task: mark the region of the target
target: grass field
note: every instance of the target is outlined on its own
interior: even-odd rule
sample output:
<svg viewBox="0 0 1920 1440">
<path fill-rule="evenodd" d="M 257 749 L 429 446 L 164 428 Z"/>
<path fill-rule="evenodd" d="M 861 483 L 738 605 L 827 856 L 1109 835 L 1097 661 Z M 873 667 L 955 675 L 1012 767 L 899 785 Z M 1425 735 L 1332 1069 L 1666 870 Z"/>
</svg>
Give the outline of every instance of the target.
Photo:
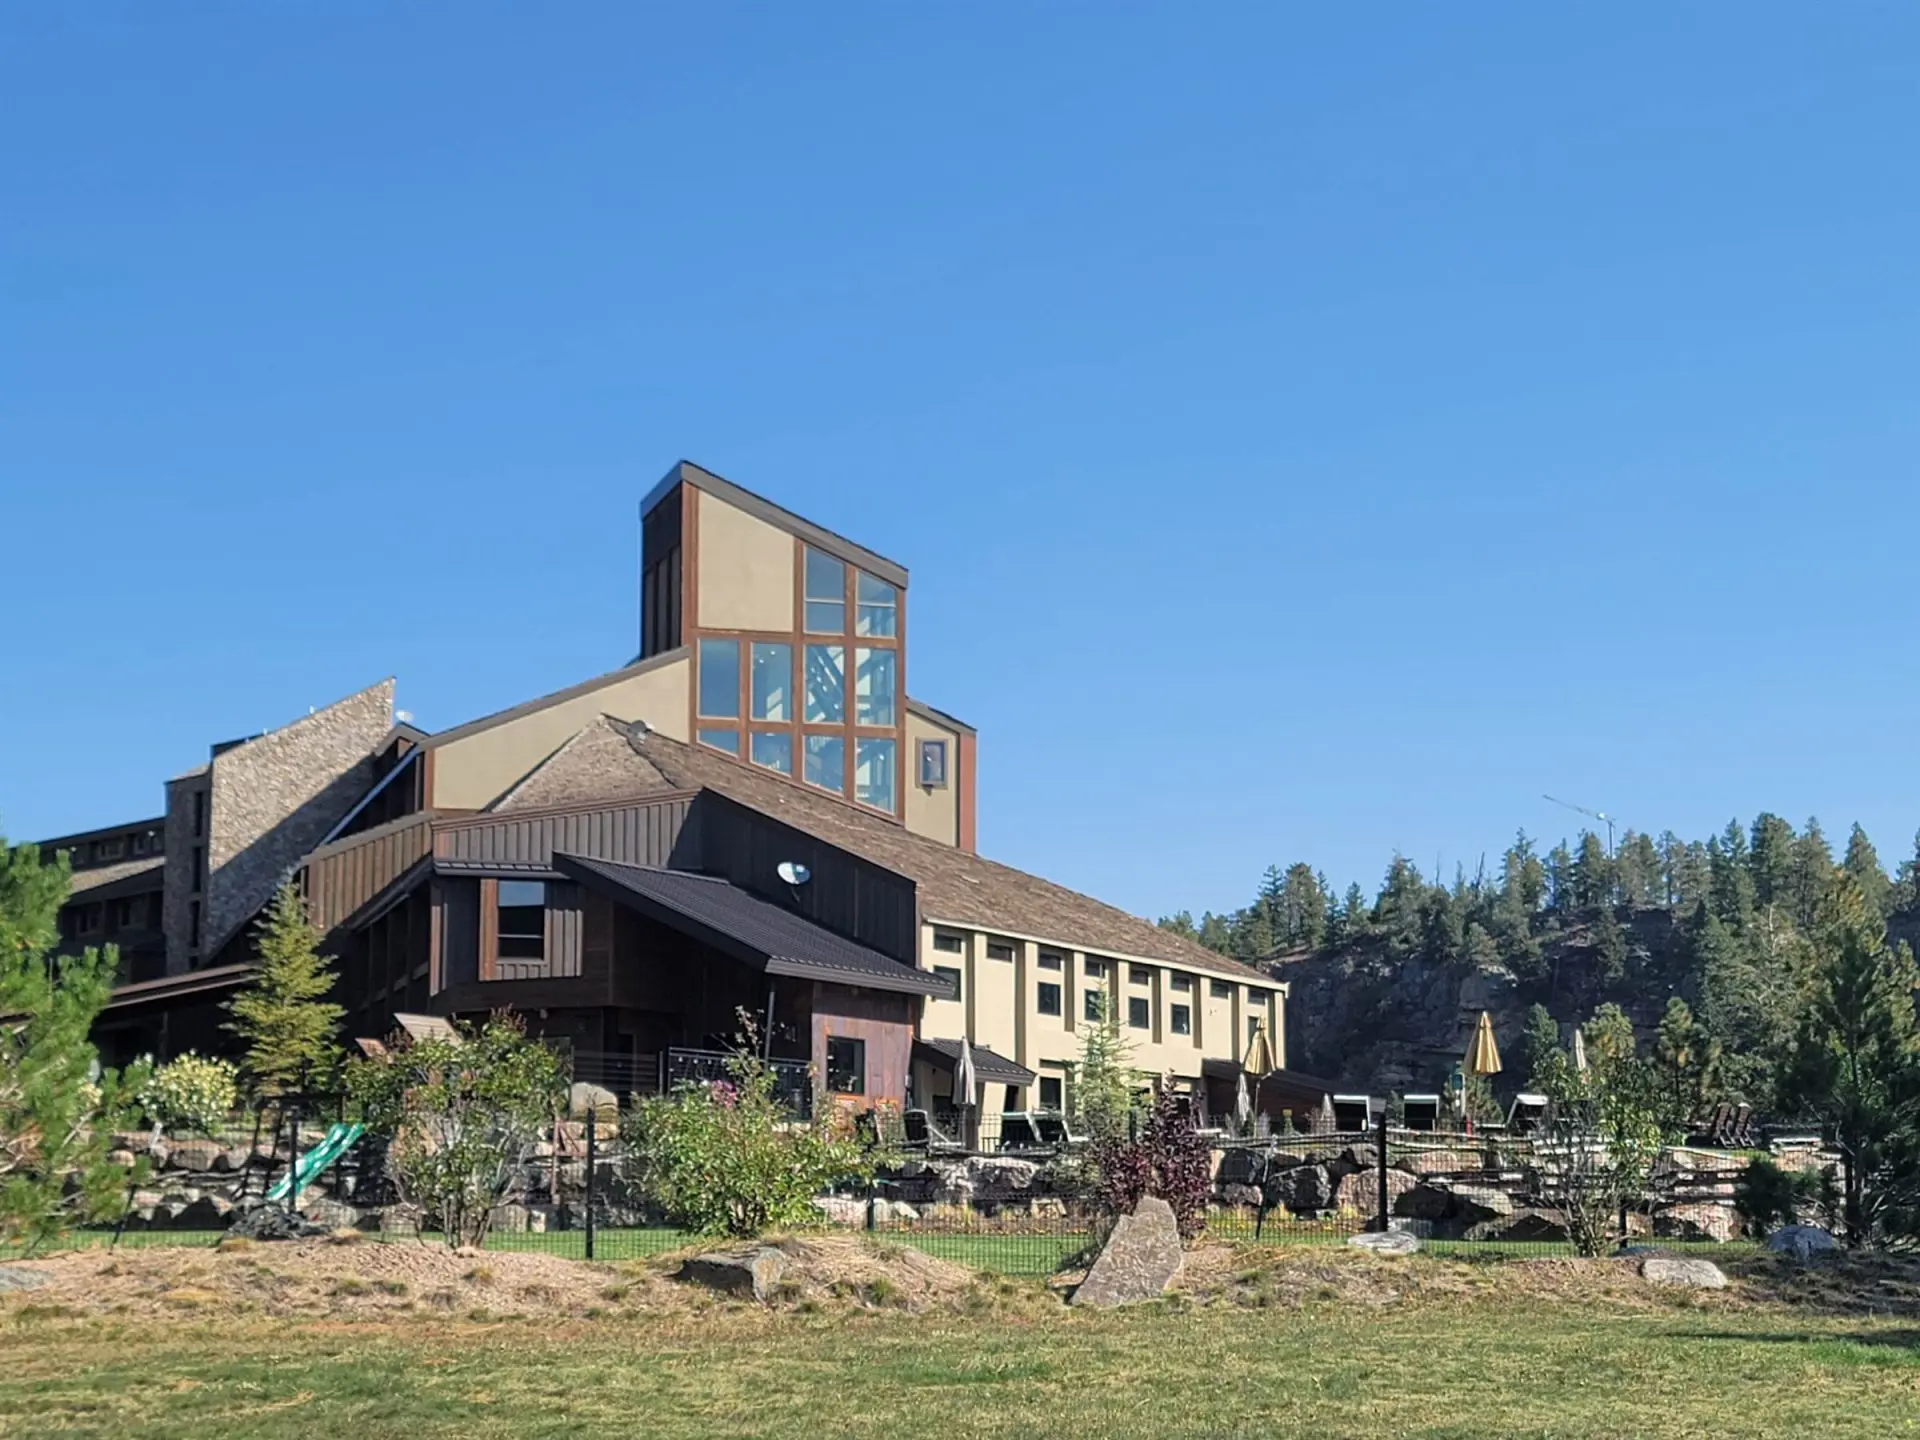
<svg viewBox="0 0 1920 1440">
<path fill-rule="evenodd" d="M 1159 1306 L 1099 1316 L 1012 1302 L 981 1315 L 769 1314 L 743 1309 L 647 1324 L 628 1317 L 541 1324 L 78 1321 L 21 1310 L 0 1337 L 0 1433 L 253 1437 L 326 1433 L 375 1437 L 600 1435 L 805 1437 L 926 1435 L 991 1437 L 1510 1436 L 1902 1435 L 1920 1426 L 1920 1332 L 1894 1322 L 1676 1306 L 1630 1313 L 1468 1300 L 1382 1312 L 1324 1303 L 1286 1310 Z"/>
</svg>

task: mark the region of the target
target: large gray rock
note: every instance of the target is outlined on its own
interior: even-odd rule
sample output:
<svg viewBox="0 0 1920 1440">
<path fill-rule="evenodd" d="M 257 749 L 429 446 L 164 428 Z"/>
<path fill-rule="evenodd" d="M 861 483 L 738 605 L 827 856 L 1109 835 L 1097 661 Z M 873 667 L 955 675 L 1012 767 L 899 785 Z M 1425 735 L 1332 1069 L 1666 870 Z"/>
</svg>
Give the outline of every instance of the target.
<svg viewBox="0 0 1920 1440">
<path fill-rule="evenodd" d="M 195 1229 L 219 1229 L 227 1226 L 234 1209 L 232 1202 L 222 1195 L 211 1193 L 201 1193 L 191 1200 L 176 1221 L 182 1228 Z"/>
<path fill-rule="evenodd" d="M 862 1227 L 868 1222 L 868 1203 L 864 1200 L 835 1196 L 813 1197 L 811 1204 L 831 1224 L 853 1227 Z M 876 1224 L 880 1218 L 876 1213 Z"/>
<path fill-rule="evenodd" d="M 1350 1210 L 1363 1217 L 1374 1217 L 1378 1212 L 1381 1177 L 1376 1169 L 1359 1171 L 1342 1177 L 1335 1194 L 1334 1209 Z M 1397 1202 L 1420 1183 L 1415 1177 L 1402 1171 L 1389 1169 L 1385 1175 L 1389 1214 Z"/>
<path fill-rule="evenodd" d="M 1318 1165 L 1302 1165 L 1270 1173 L 1264 1188 L 1265 1199 L 1270 1206 L 1277 1205 L 1294 1214 L 1310 1214 L 1333 1208 L 1334 1181 L 1325 1167 Z"/>
<path fill-rule="evenodd" d="M 200 1171 L 211 1171 L 224 1154 L 223 1147 L 215 1141 L 184 1139 L 170 1142 L 166 1152 L 166 1167 L 171 1170 Z"/>
<path fill-rule="evenodd" d="M 1839 1244 L 1829 1232 L 1819 1227 L 1795 1224 L 1782 1227 L 1768 1236 L 1766 1244 L 1769 1251 L 1788 1255 L 1804 1264 L 1818 1256 L 1838 1252 Z"/>
<path fill-rule="evenodd" d="M 361 1212 L 354 1207 L 330 1199 L 322 1198 L 308 1205 L 302 1212 L 305 1218 L 330 1230 L 359 1227 L 362 1219 Z"/>
<path fill-rule="evenodd" d="M 1510 1216 L 1515 1212 L 1511 1198 L 1506 1192 L 1486 1187 L 1466 1186 L 1453 1186 L 1452 1190 L 1453 1202 L 1452 1217 L 1471 1223 L 1479 1223 Z"/>
<path fill-rule="evenodd" d="M 231 1236 L 261 1241 L 295 1240 L 322 1237 L 330 1233 L 328 1227 L 316 1224 L 300 1215 L 276 1206 L 263 1205 L 254 1209 L 233 1225 L 227 1233 Z"/>
<path fill-rule="evenodd" d="M 975 1202 L 992 1204 L 1025 1197 L 1030 1193 L 1040 1167 L 1033 1162 L 999 1156 L 973 1156 L 960 1161 L 930 1163 L 929 1169 L 935 1178 L 931 1200 L 937 1204 L 963 1205 Z"/>
<path fill-rule="evenodd" d="M 1431 1182 L 1423 1182 L 1410 1189 L 1395 1202 L 1394 1213 L 1398 1216 L 1428 1221 L 1446 1220 L 1453 1212 L 1454 1193 L 1444 1185 Z"/>
<path fill-rule="evenodd" d="M 1108 1308 L 1160 1296 L 1178 1273 L 1184 1260 L 1176 1219 L 1170 1205 L 1158 1196 L 1143 1197 L 1133 1214 L 1121 1216 L 1086 1277 L 1071 1297 L 1071 1304 Z"/>
<path fill-rule="evenodd" d="M 1703 1239 L 1724 1242 L 1732 1238 L 1736 1225 L 1736 1215 L 1731 1206 L 1705 1201 L 1675 1204 L 1657 1212 L 1653 1218 L 1653 1234 L 1660 1238 Z"/>
<path fill-rule="evenodd" d="M 785 1273 L 787 1261 L 783 1252 L 771 1247 L 759 1247 L 752 1250 L 728 1253 L 716 1252 L 693 1257 L 685 1261 L 675 1276 L 681 1281 L 698 1284 L 724 1293 L 748 1297 L 763 1302 L 769 1298 Z"/>
<path fill-rule="evenodd" d="M 618 1099 L 611 1090 L 585 1082 L 576 1082 L 569 1087 L 568 1113 L 571 1118 L 583 1121 L 591 1111 L 596 1117 L 596 1140 L 603 1143 L 616 1138 L 618 1121 Z"/>
<path fill-rule="evenodd" d="M 54 1278 L 49 1272 L 15 1265 L 0 1265 L 0 1292 L 36 1289 L 51 1283 Z"/>
<path fill-rule="evenodd" d="M 1697 1258 L 1662 1255 L 1650 1255 L 1641 1261 L 1640 1273 L 1651 1283 L 1709 1289 L 1724 1289 L 1727 1285 L 1726 1276 L 1712 1261 Z"/>
<path fill-rule="evenodd" d="M 1410 1231 L 1394 1229 L 1383 1232 L 1368 1232 L 1349 1236 L 1347 1244 L 1383 1256 L 1405 1256 L 1417 1253 L 1421 1248 L 1421 1240 Z"/>
<path fill-rule="evenodd" d="M 1534 1242 L 1567 1242 L 1570 1237 L 1564 1218 L 1559 1212 L 1545 1209 L 1520 1209 L 1510 1215 L 1470 1226 L 1462 1238 L 1475 1241 Z"/>
</svg>

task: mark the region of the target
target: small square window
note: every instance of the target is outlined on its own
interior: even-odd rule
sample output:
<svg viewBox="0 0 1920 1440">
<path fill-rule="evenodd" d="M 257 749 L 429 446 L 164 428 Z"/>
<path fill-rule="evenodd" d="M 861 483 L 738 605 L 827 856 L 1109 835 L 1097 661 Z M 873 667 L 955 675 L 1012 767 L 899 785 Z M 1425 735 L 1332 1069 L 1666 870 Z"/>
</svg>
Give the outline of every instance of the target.
<svg viewBox="0 0 1920 1440">
<path fill-rule="evenodd" d="M 1174 1004 L 1170 1010 L 1170 1029 L 1172 1034 L 1185 1036 L 1191 1034 L 1191 1008 L 1183 1004 Z"/>
<path fill-rule="evenodd" d="M 1038 955 L 1038 969 L 1057 972 L 1064 970 L 1064 957 L 1059 951 L 1041 950 Z"/>
<path fill-rule="evenodd" d="M 1088 1021 L 1098 1023 L 1104 1021 L 1106 1014 L 1106 997 L 1103 991 L 1090 989 L 1083 992 L 1083 1016 Z"/>
<path fill-rule="evenodd" d="M 953 992 L 951 998 L 957 1000 L 961 997 L 961 971 L 953 967 L 936 965 L 931 968 L 933 974 L 947 981 L 951 987 Z"/>
<path fill-rule="evenodd" d="M 542 881 L 499 880 L 497 892 L 497 919 L 498 957 L 504 959 L 541 959 L 544 955 L 544 928 L 547 885 Z"/>
<path fill-rule="evenodd" d="M 865 1067 L 865 1049 L 864 1040 L 829 1036 L 826 1045 L 826 1086 L 829 1091 L 836 1094 L 860 1095 L 864 1093 Z"/>
<path fill-rule="evenodd" d="M 988 940 L 986 947 L 987 957 L 992 960 L 1011 961 L 1015 958 L 1015 948 L 1010 942 Z"/>
<path fill-rule="evenodd" d="M 936 930 L 933 940 L 933 948 L 937 951 L 948 953 L 963 953 L 965 948 L 964 936 L 954 932 Z"/>
<path fill-rule="evenodd" d="M 1063 1107 L 1063 1078 L 1058 1076 L 1041 1076 L 1038 1081 L 1038 1094 L 1040 1107 L 1047 1110 L 1060 1111 Z"/>
<path fill-rule="evenodd" d="M 712 728 L 702 728 L 698 733 L 700 744 L 737 756 L 740 750 L 740 733 L 736 730 Z"/>
<path fill-rule="evenodd" d="M 856 633 L 862 636 L 891 637 L 896 634 L 897 594 L 891 584 L 856 570 L 855 575 L 856 599 Z"/>
<path fill-rule="evenodd" d="M 1132 984 L 1141 985 L 1152 984 L 1153 972 L 1151 967 L 1132 965 L 1129 969 L 1129 979 Z"/>
<path fill-rule="evenodd" d="M 947 787 L 947 741 L 938 739 L 918 741 L 918 784 L 927 789 L 943 788 Z"/>
<path fill-rule="evenodd" d="M 1230 983 L 1217 980 L 1210 981 L 1209 992 L 1211 998 L 1217 1000 L 1230 1000 L 1233 996 L 1233 987 Z"/>
<path fill-rule="evenodd" d="M 1151 1004 L 1145 997 L 1131 997 L 1128 1003 L 1128 1023 L 1131 1028 L 1140 1029 L 1147 1029 L 1151 1027 Z"/>
<path fill-rule="evenodd" d="M 1089 956 L 1084 963 L 1084 973 L 1089 978 L 1102 978 L 1105 974 L 1105 961 Z"/>
<path fill-rule="evenodd" d="M 1062 990 L 1059 984 L 1051 982 L 1040 982 L 1037 986 L 1037 1007 L 1039 1015 L 1059 1017 L 1062 1012 Z"/>
<path fill-rule="evenodd" d="M 1177 974 L 1171 977 L 1171 989 L 1178 993 L 1189 993 L 1193 988 L 1193 981 L 1191 976 Z"/>
</svg>

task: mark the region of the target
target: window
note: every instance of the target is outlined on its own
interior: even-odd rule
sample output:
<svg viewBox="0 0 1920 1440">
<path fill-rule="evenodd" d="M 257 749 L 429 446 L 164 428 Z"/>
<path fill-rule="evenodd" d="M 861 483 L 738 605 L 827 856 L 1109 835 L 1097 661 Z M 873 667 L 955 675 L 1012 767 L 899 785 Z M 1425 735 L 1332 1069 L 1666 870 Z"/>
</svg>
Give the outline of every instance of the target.
<svg viewBox="0 0 1920 1440">
<path fill-rule="evenodd" d="M 1057 1111 L 1063 1109 L 1063 1077 L 1053 1076 L 1041 1076 L 1038 1081 L 1039 1104 L 1042 1109 Z"/>
<path fill-rule="evenodd" d="M 698 714 L 718 718 L 737 718 L 739 714 L 740 667 L 739 642 L 731 639 L 702 638 L 699 647 Z"/>
<path fill-rule="evenodd" d="M 855 647 L 855 720 L 858 725 L 891 727 L 895 722 L 895 701 L 897 689 L 896 652 L 890 649 Z"/>
<path fill-rule="evenodd" d="M 75 928 L 77 933 L 82 935 L 96 933 L 102 929 L 103 923 L 102 907 L 94 903 L 77 908 L 75 915 Z"/>
<path fill-rule="evenodd" d="M 544 928 L 546 897 L 546 885 L 543 881 L 503 880 L 497 882 L 497 930 L 498 956 L 503 959 L 541 959 L 544 955 Z"/>
<path fill-rule="evenodd" d="M 192 794 L 192 835 L 197 838 L 204 833 L 206 801 L 206 791 L 196 789 Z"/>
<path fill-rule="evenodd" d="M 947 784 L 947 741 L 935 739 L 918 741 L 918 782 L 924 789 L 945 788 Z"/>
<path fill-rule="evenodd" d="M 958 1000 L 961 996 L 961 971 L 953 967 L 936 965 L 931 968 L 933 974 L 946 980 L 951 986 L 953 993 L 951 998 Z"/>
<path fill-rule="evenodd" d="M 892 637 L 896 635 L 897 596 L 893 585 L 856 570 L 856 634 L 861 636 Z"/>
<path fill-rule="evenodd" d="M 986 947 L 986 953 L 989 960 L 1012 961 L 1015 957 L 1015 947 L 1011 942 L 988 940 Z"/>
<path fill-rule="evenodd" d="M 771 721 L 789 721 L 793 719 L 791 698 L 792 682 L 792 648 L 791 644 L 754 642 L 751 648 L 751 719 Z"/>
<path fill-rule="evenodd" d="M 829 1036 L 826 1043 L 826 1086 L 832 1093 L 858 1095 L 864 1093 L 865 1062 L 864 1041 L 850 1038 Z"/>
<path fill-rule="evenodd" d="M 1131 984 L 1144 985 L 1151 984 L 1153 977 L 1152 967 L 1133 965 L 1129 968 L 1129 980 Z"/>
<path fill-rule="evenodd" d="M 1097 1023 L 1104 1020 L 1106 1015 L 1106 997 L 1103 991 L 1089 989 L 1083 993 L 1083 1016 L 1088 1021 Z"/>
<path fill-rule="evenodd" d="M 793 740 L 791 735 L 786 733 L 766 733 L 754 732 L 750 739 L 750 757 L 754 763 L 790 776 L 793 772 Z"/>
<path fill-rule="evenodd" d="M 196 949 L 201 944 L 201 903 L 197 900 L 192 900 L 189 905 L 189 946 Z"/>
<path fill-rule="evenodd" d="M 846 630 L 845 603 L 845 567 L 843 563 L 809 547 L 805 553 L 804 582 L 805 586 L 804 627 L 808 633 L 843 634 Z"/>
<path fill-rule="evenodd" d="M 1058 983 L 1048 982 L 1040 982 L 1037 987 L 1037 1008 L 1040 1015 L 1057 1017 L 1062 1014 L 1062 989 Z"/>
<path fill-rule="evenodd" d="M 1194 984 L 1191 976 L 1177 974 L 1171 977 L 1171 989 L 1178 993 L 1190 993 Z"/>
<path fill-rule="evenodd" d="M 738 756 L 740 749 L 740 738 L 738 730 L 711 728 L 701 728 L 698 733 L 699 743 Z"/>
<path fill-rule="evenodd" d="M 1230 1000 L 1233 996 L 1233 987 L 1230 983 L 1217 980 L 1210 981 L 1209 993 L 1211 998 L 1217 1000 Z"/>
<path fill-rule="evenodd" d="M 1042 970 L 1061 972 L 1064 967 L 1064 956 L 1059 952 L 1042 949 L 1038 955 L 1038 968 Z"/>
<path fill-rule="evenodd" d="M 147 853 L 150 837 L 147 833 L 142 833 L 133 837 L 132 844 L 132 853 L 137 856 Z"/>
<path fill-rule="evenodd" d="M 933 940 L 933 948 L 937 951 L 949 953 L 963 953 L 965 946 L 964 937 L 957 933 L 946 931 L 936 931 Z"/>
<path fill-rule="evenodd" d="M 845 647 L 840 645 L 810 644 L 805 647 L 805 721 L 818 724 L 842 724 L 845 716 Z"/>
<path fill-rule="evenodd" d="M 1183 1004 L 1174 1004 L 1170 1011 L 1170 1029 L 1172 1034 L 1185 1036 L 1191 1034 L 1191 1008 Z"/>
<path fill-rule="evenodd" d="M 136 901 L 132 899 L 123 899 L 113 902 L 112 910 L 112 921 L 114 929 L 121 930 L 132 928 L 135 923 Z M 142 913 L 145 908 L 144 903 L 140 902 L 138 908 Z M 140 917 L 144 921 L 144 912 Z"/>
<path fill-rule="evenodd" d="M 191 855 L 189 884 L 194 891 L 204 890 L 205 871 L 204 854 L 203 847 L 197 845 L 192 848 Z"/>
<path fill-rule="evenodd" d="M 1140 1029 L 1148 1029 L 1151 1025 L 1151 1004 L 1145 997 L 1131 997 L 1128 1003 L 1128 1023 L 1131 1028 Z"/>
<path fill-rule="evenodd" d="M 1089 956 L 1084 963 L 1084 972 L 1088 978 L 1102 978 L 1105 973 L 1105 965 L 1103 961 Z"/>
<path fill-rule="evenodd" d="M 810 735 L 804 738 L 804 780 L 808 783 L 836 793 L 844 793 L 844 742 L 841 737 Z"/>
<path fill-rule="evenodd" d="M 894 809 L 894 766 L 895 742 L 891 739 L 860 738 L 855 741 L 855 798 L 861 803 L 890 812 Z"/>
<path fill-rule="evenodd" d="M 95 846 L 95 859 L 102 862 L 118 859 L 122 856 L 124 848 L 124 841 L 117 837 L 97 842 Z"/>
</svg>

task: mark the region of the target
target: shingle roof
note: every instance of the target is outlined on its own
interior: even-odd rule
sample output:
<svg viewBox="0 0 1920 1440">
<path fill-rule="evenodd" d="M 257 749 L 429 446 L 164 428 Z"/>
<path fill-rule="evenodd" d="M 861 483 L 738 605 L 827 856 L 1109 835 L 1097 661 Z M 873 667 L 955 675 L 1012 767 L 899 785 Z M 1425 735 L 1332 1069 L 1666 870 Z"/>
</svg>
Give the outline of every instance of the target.
<svg viewBox="0 0 1920 1440">
<path fill-rule="evenodd" d="M 766 973 L 824 980 L 885 990 L 950 998 L 952 991 L 949 982 L 838 935 L 800 915 L 765 900 L 719 877 L 556 854 L 553 863 L 560 873 L 608 894 L 689 935 L 759 962 Z"/>
<path fill-rule="evenodd" d="M 874 812 L 715 752 L 603 716 L 549 761 L 556 787 L 563 772 L 572 772 L 565 785 L 596 797 L 708 788 L 915 881 L 923 918 L 1036 937 L 1079 948 L 1156 961 L 1206 974 L 1274 983 L 1271 977 L 1121 910 L 1041 878 L 916 834 Z M 625 746 L 606 743 L 615 736 L 626 740 Z"/>
<path fill-rule="evenodd" d="M 105 887 L 140 877 L 156 880 L 165 862 L 163 856 L 150 856 L 73 871 L 70 880 L 70 894 L 75 897 L 85 894 L 102 899 L 114 897 L 105 894 L 93 895 Z M 139 893 L 152 885 L 128 883 L 115 893 Z"/>
<path fill-rule="evenodd" d="M 566 806 L 658 792 L 673 787 L 655 766 L 634 753 L 622 732 L 603 716 L 600 723 L 586 725 L 487 808 L 495 812 Z"/>
<path fill-rule="evenodd" d="M 1030 1085 L 1038 1078 L 1036 1073 L 986 1047 L 976 1045 L 971 1050 L 977 1079 L 985 1083 Z M 925 1057 L 945 1066 L 957 1065 L 961 1043 L 958 1039 L 921 1038 L 915 1041 L 916 1049 L 933 1053 Z"/>
</svg>

